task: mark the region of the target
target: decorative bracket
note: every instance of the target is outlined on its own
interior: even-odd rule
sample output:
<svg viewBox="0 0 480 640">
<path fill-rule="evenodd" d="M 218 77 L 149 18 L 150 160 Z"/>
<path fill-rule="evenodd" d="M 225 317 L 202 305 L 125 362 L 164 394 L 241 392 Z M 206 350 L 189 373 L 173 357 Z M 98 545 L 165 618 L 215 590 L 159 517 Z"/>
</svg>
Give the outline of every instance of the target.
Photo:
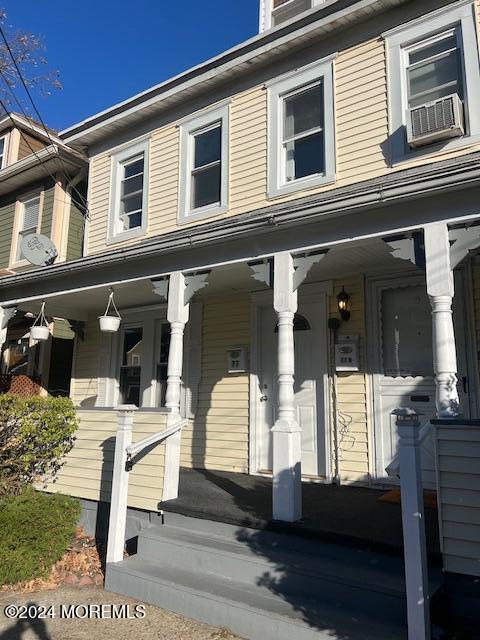
<svg viewBox="0 0 480 640">
<path fill-rule="evenodd" d="M 293 265 L 294 269 L 293 280 L 293 287 L 296 291 L 304 281 L 313 265 L 321 261 L 325 257 L 329 250 L 325 250 L 320 252 L 312 252 L 299 255 L 293 257 Z"/>
<path fill-rule="evenodd" d="M 390 237 L 391 238 L 383 238 L 383 240 L 392 250 L 391 254 L 393 258 L 409 261 L 416 266 L 422 269 L 425 269 L 425 253 L 423 233 L 419 231 L 407 235 Z"/>
<path fill-rule="evenodd" d="M 153 288 L 153 293 L 161 297 L 166 301 L 168 298 L 169 278 L 165 277 L 158 280 L 150 280 Z"/>
<path fill-rule="evenodd" d="M 449 238 L 452 243 L 450 249 L 450 265 L 452 270 L 467 256 L 470 251 L 480 246 L 480 225 L 465 228 L 451 229 L 449 232 Z"/>
<path fill-rule="evenodd" d="M 85 322 L 71 319 L 67 319 L 68 322 L 72 331 L 74 332 L 75 336 L 78 336 L 83 342 L 85 338 Z"/>
<path fill-rule="evenodd" d="M 11 318 L 15 315 L 17 311 L 17 307 L 4 308 L 0 307 L 0 347 L 5 343 L 8 329 L 8 324 Z"/>
<path fill-rule="evenodd" d="M 204 271 L 186 275 L 185 276 L 185 280 L 184 303 L 188 304 L 196 292 L 200 290 L 208 285 L 208 277 L 211 271 Z"/>
<path fill-rule="evenodd" d="M 270 288 L 273 286 L 273 260 L 270 258 L 259 261 L 251 262 L 247 263 L 252 271 L 251 277 L 259 282 L 264 283 Z"/>
</svg>

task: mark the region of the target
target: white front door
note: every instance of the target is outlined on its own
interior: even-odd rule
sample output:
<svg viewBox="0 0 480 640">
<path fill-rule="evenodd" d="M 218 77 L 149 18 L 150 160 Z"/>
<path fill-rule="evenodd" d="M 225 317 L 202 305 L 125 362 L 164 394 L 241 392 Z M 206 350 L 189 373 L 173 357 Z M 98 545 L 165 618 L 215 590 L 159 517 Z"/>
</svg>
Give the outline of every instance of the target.
<svg viewBox="0 0 480 640">
<path fill-rule="evenodd" d="M 322 302 L 300 302 L 294 323 L 295 359 L 295 401 L 298 421 L 302 429 L 302 475 L 313 476 L 323 476 L 327 475 L 326 462 L 326 446 L 325 385 L 327 381 L 327 349 L 326 308 L 324 297 Z M 256 471 L 272 471 L 272 440 L 271 429 L 276 419 L 277 401 L 277 319 L 274 311 L 271 306 L 258 308 L 258 379 L 259 389 L 255 416 L 256 442 Z"/>
<path fill-rule="evenodd" d="M 433 368 L 431 307 L 427 295 L 423 276 L 404 277 L 378 281 L 373 284 L 370 302 L 371 307 L 372 331 L 370 337 L 371 362 L 373 377 L 375 420 L 375 445 L 376 475 L 378 480 L 391 482 L 385 470 L 397 453 L 398 439 L 394 409 L 401 407 L 411 407 L 419 413 L 422 425 L 435 414 L 435 385 Z M 459 310 L 454 315 L 459 377 L 458 388 L 463 414 L 469 417 L 469 402 L 462 382 L 466 373 L 464 314 Z M 424 486 L 435 486 L 433 441 L 425 444 L 421 450 Z"/>
</svg>

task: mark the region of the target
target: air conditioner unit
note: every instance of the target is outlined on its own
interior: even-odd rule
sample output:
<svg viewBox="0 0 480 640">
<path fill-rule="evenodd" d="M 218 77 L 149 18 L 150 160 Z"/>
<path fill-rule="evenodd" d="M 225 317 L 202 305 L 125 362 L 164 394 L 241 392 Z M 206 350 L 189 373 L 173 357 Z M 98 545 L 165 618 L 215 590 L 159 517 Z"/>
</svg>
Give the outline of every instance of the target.
<svg viewBox="0 0 480 640">
<path fill-rule="evenodd" d="M 464 115 L 463 104 L 459 96 L 455 93 L 435 101 L 429 102 L 414 108 L 407 110 L 407 136 L 408 144 L 412 147 L 418 147 L 434 143 L 438 141 L 461 136 L 465 134 L 464 123 Z"/>
</svg>

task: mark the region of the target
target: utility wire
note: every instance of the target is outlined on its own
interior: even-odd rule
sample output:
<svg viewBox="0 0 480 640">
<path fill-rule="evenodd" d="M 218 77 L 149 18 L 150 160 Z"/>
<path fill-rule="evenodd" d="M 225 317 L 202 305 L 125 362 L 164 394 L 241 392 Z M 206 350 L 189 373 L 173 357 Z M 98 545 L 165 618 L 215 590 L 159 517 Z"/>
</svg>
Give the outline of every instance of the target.
<svg viewBox="0 0 480 640">
<path fill-rule="evenodd" d="M 28 139 L 20 129 L 20 134 L 25 142 L 37 159 L 39 163 L 46 175 L 52 179 L 55 184 L 57 182 L 57 178 L 45 167 L 43 159 L 39 156 L 37 152 L 31 145 Z M 15 128 L 17 128 L 17 124 L 7 109 L 5 104 L 0 97 L 0 107 L 3 109 Z M 88 217 L 88 209 L 85 205 L 80 203 L 71 197 L 72 202 L 82 210 L 85 212 L 85 217 Z M 57 155 L 52 157 L 58 159 Z"/>
<path fill-rule="evenodd" d="M 43 119 L 37 107 L 23 75 L 22 71 L 17 62 L 9 44 L 3 29 L 0 24 L 0 34 L 3 40 L 14 65 L 27 95 L 39 120 L 45 131 L 47 137 L 53 145 L 55 143 L 51 137 L 50 132 Z M 15 95 L 7 80 L 4 78 L 7 85 L 13 94 L 17 103 L 20 107 L 25 117 L 28 117 Z M 81 200 L 85 200 L 85 206 L 87 206 L 87 202 L 81 193 L 74 186 L 73 188 L 79 196 Z M 63 171 L 68 182 L 72 178 L 70 178 L 64 167 Z M 61 158 L 59 158 L 60 162 L 63 167 L 65 166 Z"/>
</svg>

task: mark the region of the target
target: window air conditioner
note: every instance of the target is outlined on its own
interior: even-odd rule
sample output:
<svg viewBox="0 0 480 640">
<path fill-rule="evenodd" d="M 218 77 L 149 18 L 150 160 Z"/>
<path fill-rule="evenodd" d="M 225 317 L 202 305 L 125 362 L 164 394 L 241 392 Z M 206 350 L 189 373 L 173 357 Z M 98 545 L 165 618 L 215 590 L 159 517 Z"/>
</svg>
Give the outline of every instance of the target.
<svg viewBox="0 0 480 640">
<path fill-rule="evenodd" d="M 434 143 L 438 141 L 461 136 L 465 134 L 463 104 L 459 96 L 455 93 L 435 101 L 429 102 L 411 109 L 407 110 L 407 138 L 409 146 L 414 148 Z"/>
</svg>

